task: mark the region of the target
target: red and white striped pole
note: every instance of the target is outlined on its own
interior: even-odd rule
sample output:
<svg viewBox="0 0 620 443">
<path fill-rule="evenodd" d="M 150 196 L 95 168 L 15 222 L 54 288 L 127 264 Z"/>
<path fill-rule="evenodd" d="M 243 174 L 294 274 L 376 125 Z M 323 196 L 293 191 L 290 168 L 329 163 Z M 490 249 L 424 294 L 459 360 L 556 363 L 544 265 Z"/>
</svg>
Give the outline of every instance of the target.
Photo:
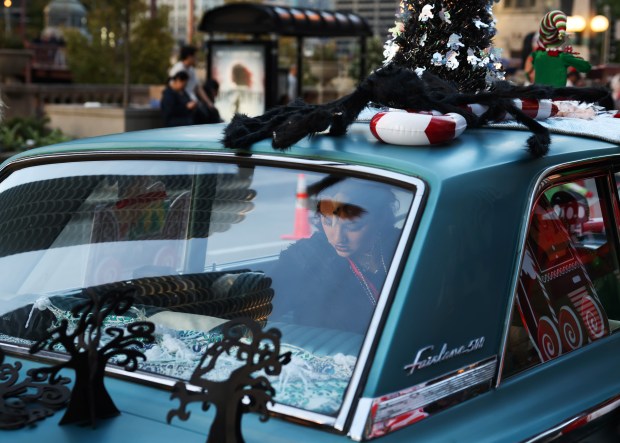
<svg viewBox="0 0 620 443">
<path fill-rule="evenodd" d="M 295 240 L 303 238 L 307 238 L 311 236 L 311 229 L 308 217 L 309 212 L 308 207 L 308 197 L 306 181 L 304 174 L 299 174 L 297 184 L 296 199 L 295 212 L 294 229 L 292 234 L 286 234 L 281 236 L 282 239 L 290 239 Z"/>
</svg>

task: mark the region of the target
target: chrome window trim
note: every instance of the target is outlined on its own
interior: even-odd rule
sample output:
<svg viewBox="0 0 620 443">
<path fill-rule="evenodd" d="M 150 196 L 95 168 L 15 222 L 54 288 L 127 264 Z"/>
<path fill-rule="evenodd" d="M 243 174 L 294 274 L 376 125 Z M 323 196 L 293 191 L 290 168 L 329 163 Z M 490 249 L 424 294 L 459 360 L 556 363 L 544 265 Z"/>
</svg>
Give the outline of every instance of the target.
<svg viewBox="0 0 620 443">
<path fill-rule="evenodd" d="M 407 252 L 409 240 L 414 234 L 414 224 L 418 220 L 423 199 L 426 193 L 426 185 L 419 179 L 410 177 L 416 187 L 416 192 L 407 218 L 403 227 L 403 233 L 394 254 L 393 259 L 380 295 L 367 332 L 348 388 L 345 395 L 341 409 L 335 424 L 337 430 L 344 431 L 347 419 L 351 410 L 358 385 L 367 366 L 369 357 L 377 337 L 377 333 L 385 313 L 390 293 L 394 288 L 399 266 Z"/>
<path fill-rule="evenodd" d="M 592 420 L 594 420 L 604 416 L 620 408 L 620 394 L 599 404 L 575 416 L 548 430 L 527 439 L 522 443 L 528 443 L 547 442 L 568 434 L 573 431 L 592 422 L 586 418 L 592 416 Z"/>
<path fill-rule="evenodd" d="M 371 408 L 376 398 L 363 397 L 359 399 L 357 406 L 348 435 L 352 440 L 358 442 L 363 441 L 366 433 L 366 429 L 371 413 Z"/>
<path fill-rule="evenodd" d="M 137 149 L 117 150 L 105 149 L 91 152 L 78 151 L 58 153 L 48 153 L 20 158 L 7 163 L 0 171 L 0 181 L 5 179 L 6 174 L 25 167 L 46 164 L 51 160 L 58 162 L 101 160 L 169 160 L 172 155 L 179 161 L 193 161 L 207 158 L 213 161 L 217 160 L 242 164 L 250 160 L 256 165 L 281 167 L 285 166 L 296 167 L 331 169 L 335 171 L 354 173 L 366 178 L 399 185 L 406 188 L 415 187 L 411 208 L 404 223 L 401 237 L 397 246 L 377 304 L 364 339 L 338 414 L 334 417 L 276 403 L 268 407 L 269 411 L 317 424 L 332 426 L 339 431 L 344 431 L 346 426 L 361 382 L 370 362 L 370 355 L 377 339 L 377 333 L 385 315 L 389 297 L 389 293 L 393 291 L 399 269 L 408 250 L 407 246 L 415 233 L 415 228 L 420 216 L 420 210 L 427 192 L 427 184 L 420 178 L 371 166 L 353 165 L 340 162 L 263 154 L 210 151 L 186 150 L 181 148 L 177 150 L 165 150 L 143 151 Z M 105 369 L 122 378 L 157 386 L 170 386 L 167 380 L 142 372 L 128 373 L 122 370 Z"/>
<path fill-rule="evenodd" d="M 545 188 L 551 183 L 557 181 L 567 175 L 585 174 L 590 175 L 596 171 L 601 172 L 601 175 L 606 174 L 613 170 L 613 163 L 620 161 L 620 154 L 614 154 L 608 156 L 584 159 L 563 163 L 546 168 L 539 175 L 529 199 L 525 214 L 526 222 L 523 227 L 518 239 L 517 260 L 513 273 L 510 296 L 505 318 L 503 336 L 500 343 L 499 356 L 500 356 L 495 387 L 498 388 L 503 380 L 503 372 L 507 346 L 510 329 L 510 322 L 513 314 L 517 290 L 519 282 L 519 273 L 523 264 L 525 245 L 531 222 L 531 214 L 533 210 L 535 201 L 542 191 Z M 578 167 L 582 169 L 578 172 L 573 170 Z"/>
</svg>

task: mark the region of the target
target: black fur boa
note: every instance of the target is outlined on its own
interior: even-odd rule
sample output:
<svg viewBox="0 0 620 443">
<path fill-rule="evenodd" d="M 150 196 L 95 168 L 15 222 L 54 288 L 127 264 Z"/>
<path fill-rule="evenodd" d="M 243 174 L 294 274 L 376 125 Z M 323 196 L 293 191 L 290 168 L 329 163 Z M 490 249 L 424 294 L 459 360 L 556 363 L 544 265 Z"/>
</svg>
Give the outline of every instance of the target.
<svg viewBox="0 0 620 443">
<path fill-rule="evenodd" d="M 533 156 L 540 157 L 548 153 L 550 142 L 550 132 L 534 119 L 526 115 L 514 105 L 512 99 L 560 99 L 594 103 L 610 99 L 609 91 L 604 88 L 561 87 L 557 88 L 542 85 L 516 86 L 506 82 L 496 82 L 489 90 L 475 93 L 460 93 L 454 86 L 434 75 L 426 72 L 420 77 L 413 71 L 393 65 L 388 65 L 370 74 L 350 95 L 322 105 L 310 105 L 299 99 L 287 105 L 276 107 L 257 117 L 236 114 L 224 131 L 223 146 L 233 149 L 246 150 L 257 141 L 271 137 L 274 149 L 285 150 L 303 138 L 329 129 L 329 134 L 335 136 L 343 135 L 359 114 L 370 102 L 394 108 L 424 111 L 454 112 L 463 116 L 469 127 L 477 127 L 496 120 L 507 113 L 513 116 L 516 121 L 526 126 L 534 134 L 527 140 L 527 149 Z M 465 105 L 475 103 L 488 106 L 488 110 L 479 117 L 465 109 Z"/>
</svg>

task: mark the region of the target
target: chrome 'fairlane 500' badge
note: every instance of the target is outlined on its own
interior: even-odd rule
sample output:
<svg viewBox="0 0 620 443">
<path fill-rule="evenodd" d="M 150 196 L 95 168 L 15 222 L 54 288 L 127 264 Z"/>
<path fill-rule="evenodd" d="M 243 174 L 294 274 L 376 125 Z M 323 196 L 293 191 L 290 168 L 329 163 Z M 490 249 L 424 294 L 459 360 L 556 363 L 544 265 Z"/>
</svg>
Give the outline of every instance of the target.
<svg viewBox="0 0 620 443">
<path fill-rule="evenodd" d="M 415 370 L 424 368 L 460 355 L 466 354 L 483 348 L 485 340 L 485 337 L 480 337 L 470 341 L 467 345 L 462 345 L 458 347 L 448 350 L 448 344 L 444 343 L 439 353 L 433 355 L 432 351 L 436 348 L 432 345 L 419 349 L 413 362 L 403 368 L 409 373 L 406 375 L 411 375 Z"/>
</svg>

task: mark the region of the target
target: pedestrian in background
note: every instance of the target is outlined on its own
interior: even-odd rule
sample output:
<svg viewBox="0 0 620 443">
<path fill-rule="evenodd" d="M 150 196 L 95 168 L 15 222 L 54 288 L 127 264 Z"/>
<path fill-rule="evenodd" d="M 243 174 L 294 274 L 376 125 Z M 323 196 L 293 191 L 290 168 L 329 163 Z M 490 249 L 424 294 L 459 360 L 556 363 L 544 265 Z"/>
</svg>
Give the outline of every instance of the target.
<svg viewBox="0 0 620 443">
<path fill-rule="evenodd" d="M 534 83 L 534 75 L 533 58 L 532 53 L 538 50 L 544 50 L 540 44 L 538 32 L 532 32 L 526 36 L 523 43 L 522 54 L 523 69 L 525 74 L 526 80 L 525 84 L 528 85 Z"/>
<path fill-rule="evenodd" d="M 214 79 L 208 79 L 204 85 L 204 90 L 206 94 L 213 104 L 214 104 L 219 91 L 219 83 Z M 218 109 L 214 106 L 208 109 L 208 114 L 205 123 L 219 123 L 223 121 L 220 116 Z"/>
<path fill-rule="evenodd" d="M 201 124 L 206 122 L 210 108 L 214 107 L 212 100 L 207 95 L 204 90 L 200 85 L 195 69 L 197 48 L 191 45 L 187 45 L 180 48 L 179 60 L 172 67 L 169 72 L 170 79 L 179 71 L 185 71 L 188 75 L 188 80 L 185 89 L 191 100 L 197 103 L 196 110 L 194 114 L 194 124 Z"/>
<path fill-rule="evenodd" d="M 616 110 L 620 110 L 620 74 L 617 74 L 612 77 L 610 81 L 610 85 L 612 92 L 612 98 L 614 102 L 615 108 Z"/>
<path fill-rule="evenodd" d="M 189 77 L 188 73 L 184 71 L 178 71 L 168 79 L 167 85 L 163 92 L 160 107 L 164 124 L 167 127 L 190 125 L 194 124 L 194 115 L 198 104 L 194 102 L 186 91 L 186 87 Z"/>
<path fill-rule="evenodd" d="M 573 87 L 581 87 L 586 86 L 585 79 L 581 73 L 571 66 L 568 70 L 567 77 L 567 81 L 566 86 Z"/>
<path fill-rule="evenodd" d="M 289 101 L 294 101 L 297 97 L 298 84 L 297 71 L 297 67 L 294 65 L 290 67 L 289 72 L 287 78 L 287 97 Z"/>
</svg>

